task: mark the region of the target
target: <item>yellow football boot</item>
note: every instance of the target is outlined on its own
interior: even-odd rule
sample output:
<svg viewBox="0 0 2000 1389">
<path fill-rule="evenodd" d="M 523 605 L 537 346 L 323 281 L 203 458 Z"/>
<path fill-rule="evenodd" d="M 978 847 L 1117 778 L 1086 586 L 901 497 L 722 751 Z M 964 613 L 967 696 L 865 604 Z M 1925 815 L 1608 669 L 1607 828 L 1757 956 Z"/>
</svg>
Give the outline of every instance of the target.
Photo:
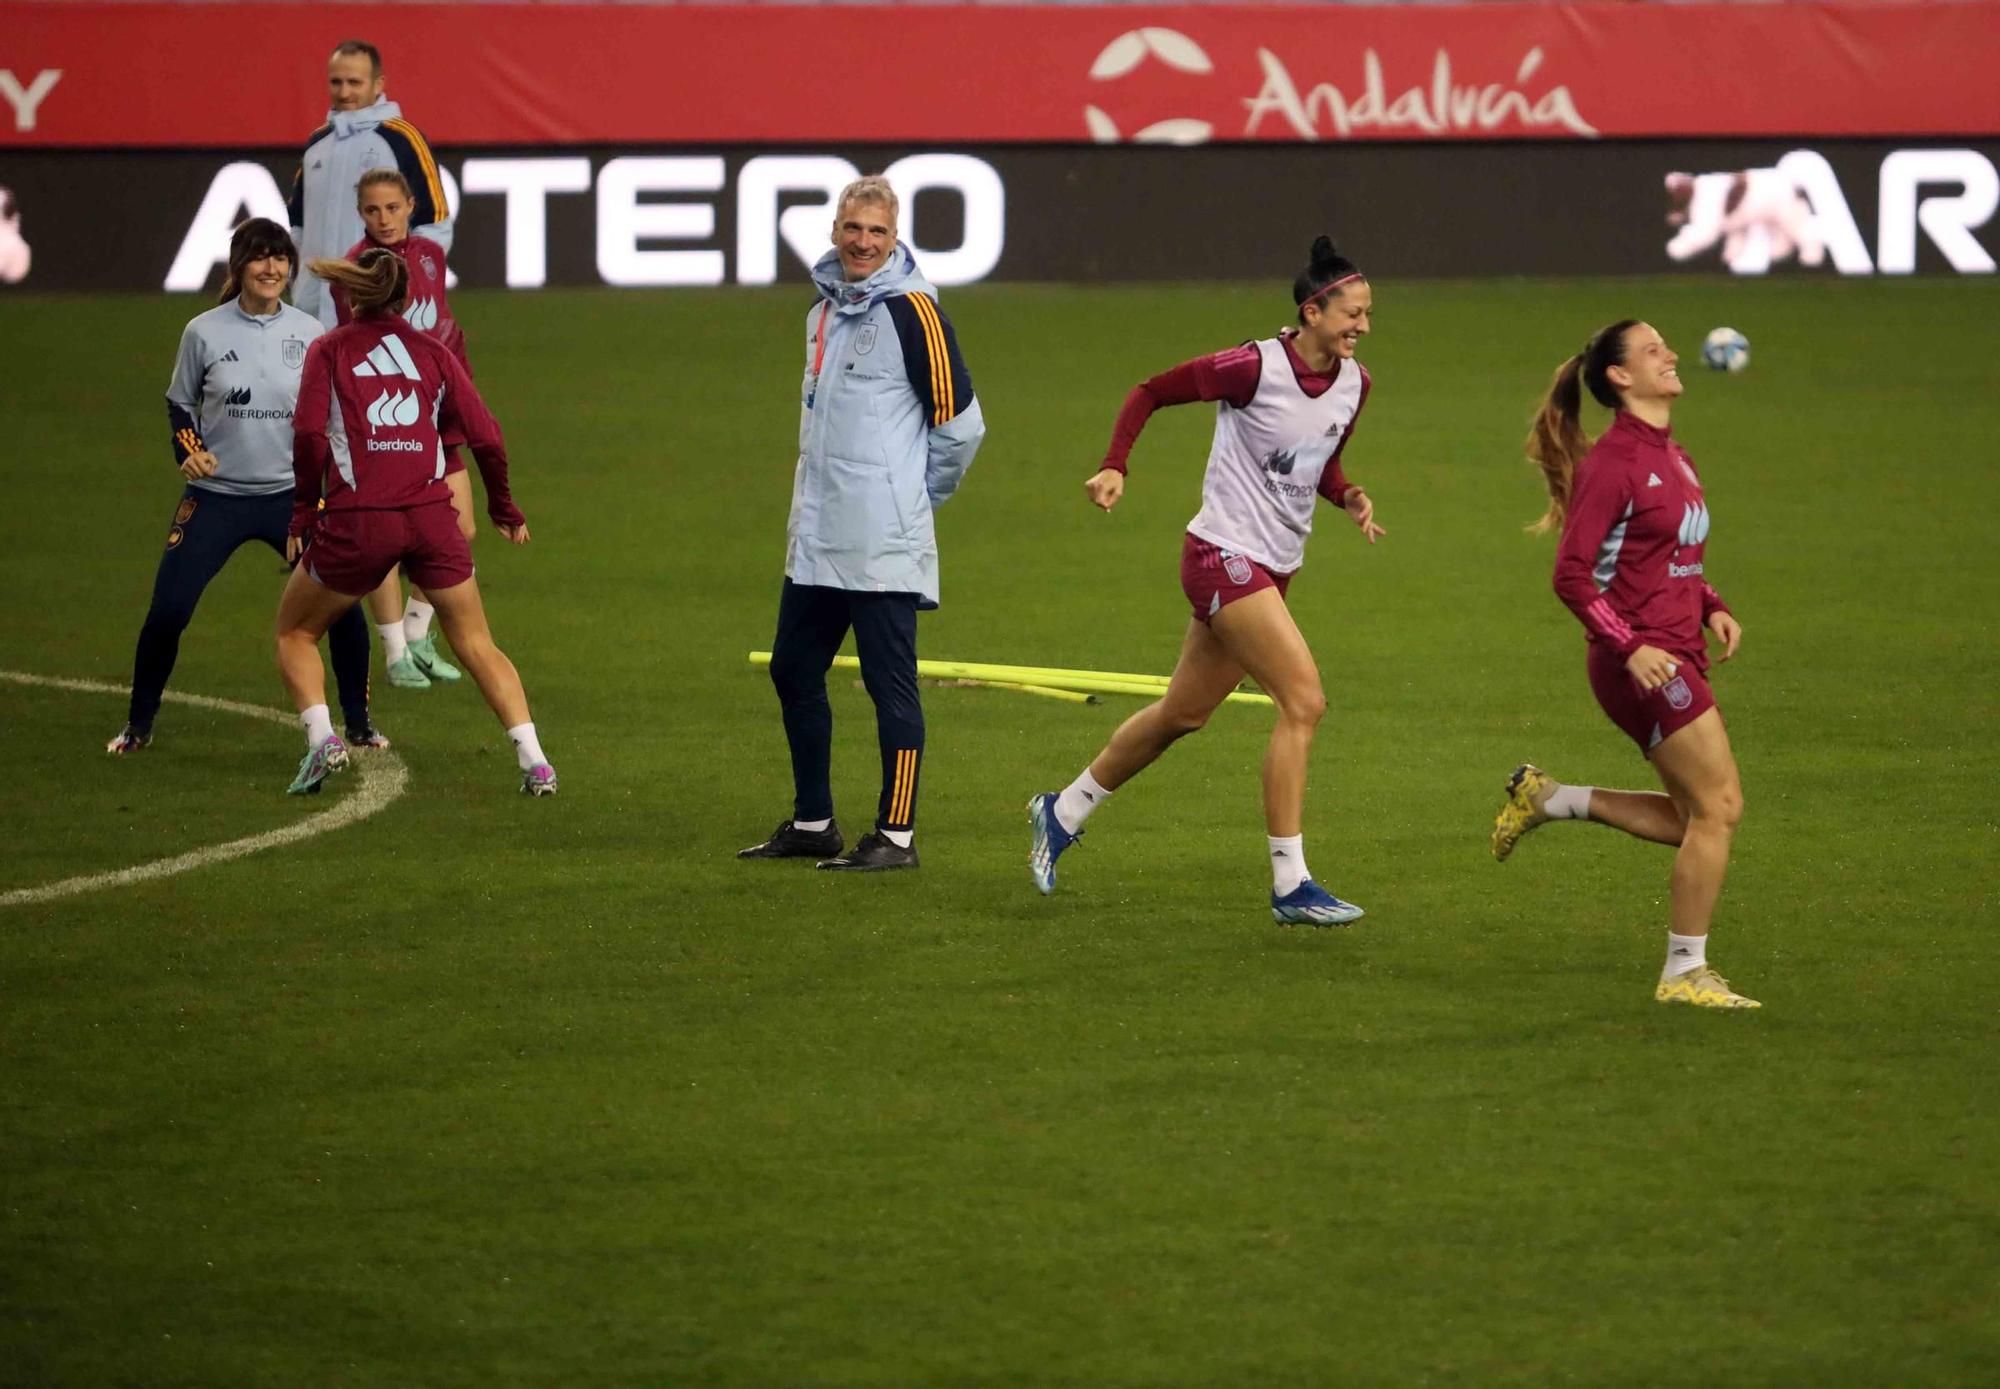
<svg viewBox="0 0 2000 1389">
<path fill-rule="evenodd" d="M 1761 1007 L 1761 1002 L 1734 993 L 1726 979 L 1706 964 L 1673 978 L 1659 981 L 1655 993 L 1655 1001 L 1663 1003 L 1684 1003 L 1699 1007 L 1725 1009 L 1756 1009 Z"/>
<path fill-rule="evenodd" d="M 1521 837 L 1549 819 L 1542 808 L 1559 783 L 1532 764 L 1520 764 L 1509 777 L 1506 787 L 1506 801 L 1496 818 L 1491 838 L 1492 853 L 1496 860 L 1505 861 Z"/>
</svg>

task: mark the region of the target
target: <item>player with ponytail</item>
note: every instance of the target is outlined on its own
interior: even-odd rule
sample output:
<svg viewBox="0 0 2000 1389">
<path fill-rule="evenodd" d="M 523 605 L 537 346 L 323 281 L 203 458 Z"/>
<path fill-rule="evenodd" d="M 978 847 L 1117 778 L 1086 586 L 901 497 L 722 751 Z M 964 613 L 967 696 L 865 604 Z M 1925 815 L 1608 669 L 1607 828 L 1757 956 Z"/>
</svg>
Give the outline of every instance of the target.
<svg viewBox="0 0 2000 1389">
<path fill-rule="evenodd" d="M 397 318 L 409 292 L 406 262 L 389 250 L 365 250 L 356 263 L 316 258 L 308 268 L 344 292 L 356 318 L 315 341 L 307 353 L 294 422 L 294 493 L 287 554 L 298 562 L 278 608 L 278 664 L 305 728 L 308 751 L 288 791 L 308 795 L 348 763 L 346 746 L 333 733 L 324 702 L 324 676 L 315 647 L 318 636 L 401 564 L 430 596 L 444 630 L 516 747 L 524 792 L 541 797 L 557 790 L 556 772 L 543 756 L 518 672 L 490 636 L 467 542 L 453 517 L 440 435 L 456 433 L 467 441 L 484 477 L 490 519 L 513 544 L 529 542 L 527 521 L 511 499 L 502 433 L 455 357 L 440 343 Z"/>
<path fill-rule="evenodd" d="M 1364 274 L 1323 235 L 1311 245 L 1308 264 L 1293 285 L 1296 323 L 1275 336 L 1184 363 L 1133 388 L 1118 418 L 1101 469 L 1085 484 L 1088 500 L 1108 513 L 1123 495 L 1129 453 L 1148 417 L 1161 406 L 1207 401 L 1216 403 L 1215 431 L 1203 484 L 1203 504 L 1182 541 L 1181 581 L 1192 610 L 1177 665 L 1163 699 L 1127 719 L 1068 789 L 1036 795 L 1030 802 L 1032 876 L 1043 894 L 1054 890 L 1056 860 L 1079 836 L 1085 818 L 1180 738 L 1198 730 L 1247 672 L 1279 709 L 1261 768 L 1274 917 L 1280 924 L 1345 925 L 1364 913 L 1320 886 L 1307 870 L 1302 841 L 1303 802 L 1310 750 L 1326 701 L 1314 656 L 1284 601 L 1322 497 L 1342 509 L 1371 544 L 1383 534 L 1365 490 L 1346 479 L 1340 462 L 1371 385 L 1354 352 L 1371 327 L 1372 290 Z"/>
<path fill-rule="evenodd" d="M 434 238 L 410 234 L 416 201 L 409 180 L 396 168 L 382 167 L 363 173 L 356 188 L 356 203 L 365 235 L 346 252 L 352 262 L 371 249 L 385 249 L 405 262 L 408 279 L 406 297 L 397 312 L 412 329 L 428 333 L 453 352 L 469 376 L 472 372 L 463 331 L 448 305 L 446 247 Z M 388 683 L 399 688 L 423 689 L 435 682 L 457 682 L 462 673 L 438 652 L 432 628 L 433 608 L 418 587 L 413 586 L 406 606 L 398 574 L 392 573 L 364 603 L 381 640 Z M 469 543 L 476 536 L 476 522 L 470 483 L 460 449 L 463 439 L 445 437 L 446 477 L 457 522 Z M 329 294 L 338 324 L 349 322 L 355 314 L 344 289 L 332 283 Z"/>
<path fill-rule="evenodd" d="M 1598 331 L 1557 370 L 1531 427 L 1525 452 L 1541 469 L 1549 500 L 1545 514 L 1531 529 L 1560 531 L 1553 587 L 1585 627 L 1587 675 L 1600 705 L 1651 762 L 1666 792 L 1629 791 L 1561 784 L 1532 764 L 1521 764 L 1510 777 L 1490 841 L 1496 859 L 1506 859 L 1524 834 L 1551 820 L 1590 820 L 1678 849 L 1671 878 L 1667 959 L 1654 995 L 1660 1002 L 1733 1009 L 1761 1006 L 1736 992 L 1707 963 L 1706 942 L 1742 809 L 1740 779 L 1725 726 L 1708 683 L 1704 628 L 1723 644 L 1720 660 L 1734 656 L 1742 629 L 1703 574 L 1710 518 L 1700 477 L 1670 430 L 1671 403 L 1683 392 L 1675 354 L 1650 324 L 1624 318 Z M 1615 413 L 1608 429 L 1592 444 L 1581 429 L 1581 391 Z"/>
</svg>

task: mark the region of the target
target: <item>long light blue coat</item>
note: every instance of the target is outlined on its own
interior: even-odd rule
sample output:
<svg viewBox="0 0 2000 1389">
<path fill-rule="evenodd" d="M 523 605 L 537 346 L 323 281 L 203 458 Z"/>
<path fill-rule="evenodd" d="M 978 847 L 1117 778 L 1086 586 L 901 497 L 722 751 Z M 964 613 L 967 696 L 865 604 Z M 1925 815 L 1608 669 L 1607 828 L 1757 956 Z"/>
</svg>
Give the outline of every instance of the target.
<svg viewBox="0 0 2000 1389">
<path fill-rule="evenodd" d="M 794 583 L 860 591 L 916 593 L 925 608 L 939 603 L 938 558 L 932 512 L 956 491 L 985 434 L 983 416 L 953 333 L 908 248 L 899 242 L 885 265 L 865 281 L 847 283 L 836 252 L 828 251 L 812 271 L 821 298 L 806 314 L 798 458 L 788 530 L 786 574 Z"/>
</svg>

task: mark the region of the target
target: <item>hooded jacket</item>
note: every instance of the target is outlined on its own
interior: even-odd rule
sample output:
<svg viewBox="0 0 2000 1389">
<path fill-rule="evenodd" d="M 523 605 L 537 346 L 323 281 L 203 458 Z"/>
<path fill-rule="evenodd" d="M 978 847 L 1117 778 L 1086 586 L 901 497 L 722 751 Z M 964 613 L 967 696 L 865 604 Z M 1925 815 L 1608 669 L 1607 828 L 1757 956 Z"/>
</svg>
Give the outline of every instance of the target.
<svg viewBox="0 0 2000 1389">
<path fill-rule="evenodd" d="M 410 230 L 449 249 L 453 238 L 450 213 L 437 164 L 422 134 L 403 117 L 398 104 L 383 97 L 359 111 L 329 111 L 327 123 L 309 137 L 288 202 L 289 222 L 302 259 L 293 295 L 296 306 L 316 315 L 330 329 L 337 321 L 328 287 L 304 268 L 315 257 L 340 259 L 365 232 L 356 203 L 356 190 L 363 173 L 385 166 L 402 172 L 415 194 Z"/>
<path fill-rule="evenodd" d="M 806 315 L 798 458 L 788 529 L 786 574 L 794 583 L 861 591 L 915 593 L 926 609 L 939 604 L 938 560 L 932 511 L 954 495 L 984 436 L 983 415 L 952 328 L 909 249 L 899 241 L 881 269 L 862 282 L 847 282 L 836 251 L 824 254 L 812 271 L 819 298 Z"/>
</svg>

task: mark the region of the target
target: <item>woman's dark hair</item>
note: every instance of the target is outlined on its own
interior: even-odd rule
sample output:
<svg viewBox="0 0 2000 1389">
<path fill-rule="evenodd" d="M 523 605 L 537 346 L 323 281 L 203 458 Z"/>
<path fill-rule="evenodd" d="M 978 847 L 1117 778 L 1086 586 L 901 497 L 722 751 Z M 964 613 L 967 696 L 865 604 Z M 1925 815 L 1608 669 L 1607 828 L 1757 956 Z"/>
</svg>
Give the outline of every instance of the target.
<svg viewBox="0 0 2000 1389">
<path fill-rule="evenodd" d="M 375 247 L 363 251 L 356 262 L 318 257 L 308 264 L 312 273 L 343 289 L 357 318 L 393 313 L 401 309 L 408 296 L 408 269 L 404 260 L 391 250 Z"/>
<path fill-rule="evenodd" d="M 290 273 L 295 274 L 299 265 L 296 247 L 287 229 L 268 218 L 251 218 L 238 226 L 232 235 L 226 275 L 217 302 L 226 304 L 241 293 L 245 271 L 251 262 L 268 257 L 284 256 L 289 263 Z"/>
<path fill-rule="evenodd" d="M 1560 528 L 1565 520 L 1576 466 L 1587 452 L 1590 442 L 1580 424 L 1581 390 L 1587 388 L 1594 399 L 1607 408 L 1617 410 L 1621 399 L 1607 372 L 1625 362 L 1625 334 L 1641 320 L 1628 318 L 1616 321 L 1596 331 L 1580 351 L 1560 365 L 1536 414 L 1525 445 L 1527 457 L 1541 468 L 1550 499 L 1545 514 L 1529 528 L 1539 533 Z"/>
<path fill-rule="evenodd" d="M 1294 300 L 1298 308 L 1299 321 L 1303 324 L 1305 307 L 1310 303 L 1319 303 L 1331 292 L 1344 284 L 1367 278 L 1352 262 L 1340 253 L 1328 236 L 1320 234 L 1311 245 L 1308 268 L 1298 276 L 1294 284 Z"/>
</svg>

